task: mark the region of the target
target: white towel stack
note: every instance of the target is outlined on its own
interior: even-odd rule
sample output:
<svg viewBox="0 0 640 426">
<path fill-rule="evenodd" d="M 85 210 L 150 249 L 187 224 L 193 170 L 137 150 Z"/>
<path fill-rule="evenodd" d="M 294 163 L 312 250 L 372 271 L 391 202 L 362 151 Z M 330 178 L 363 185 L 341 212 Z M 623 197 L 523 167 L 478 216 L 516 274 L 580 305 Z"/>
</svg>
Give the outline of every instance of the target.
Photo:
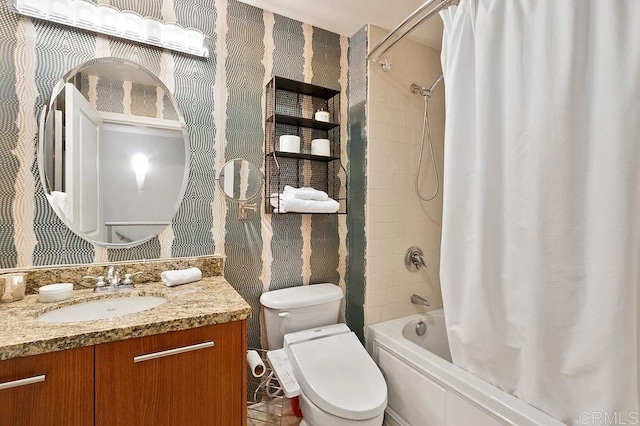
<svg viewBox="0 0 640 426">
<path fill-rule="evenodd" d="M 327 193 L 310 187 L 296 188 L 286 185 L 282 193 L 272 193 L 270 199 L 270 204 L 274 207 L 276 212 L 281 213 L 293 212 L 302 213 L 336 213 L 341 205 L 335 200 L 328 197 Z"/>
<path fill-rule="evenodd" d="M 295 188 L 291 186 L 285 185 L 283 193 L 291 195 L 299 199 L 306 200 L 325 201 L 329 200 L 328 194 L 326 192 L 309 187 Z"/>
</svg>

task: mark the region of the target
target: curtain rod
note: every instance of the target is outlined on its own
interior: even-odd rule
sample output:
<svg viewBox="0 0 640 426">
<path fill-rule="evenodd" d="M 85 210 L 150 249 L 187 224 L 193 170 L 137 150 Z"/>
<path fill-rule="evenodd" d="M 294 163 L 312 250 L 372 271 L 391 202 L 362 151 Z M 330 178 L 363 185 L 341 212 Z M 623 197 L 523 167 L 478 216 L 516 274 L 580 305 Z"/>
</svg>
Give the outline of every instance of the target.
<svg viewBox="0 0 640 426">
<path fill-rule="evenodd" d="M 397 26 L 379 43 L 371 51 L 367 56 L 367 60 L 371 60 L 381 65 L 384 71 L 391 70 L 391 63 L 385 55 L 390 50 L 401 40 L 427 20 L 445 8 L 458 3 L 458 0 L 428 0 L 417 9 Z M 376 55 L 376 52 L 382 48 L 387 43 L 389 45 Z M 435 3 L 439 3 L 431 9 L 430 8 Z"/>
</svg>

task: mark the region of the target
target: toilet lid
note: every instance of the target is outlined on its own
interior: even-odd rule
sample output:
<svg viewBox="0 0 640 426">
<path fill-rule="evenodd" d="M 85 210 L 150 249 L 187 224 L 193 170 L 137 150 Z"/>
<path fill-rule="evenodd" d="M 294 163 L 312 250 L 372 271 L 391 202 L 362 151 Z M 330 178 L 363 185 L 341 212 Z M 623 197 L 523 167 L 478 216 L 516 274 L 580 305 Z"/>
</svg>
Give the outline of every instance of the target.
<svg viewBox="0 0 640 426">
<path fill-rule="evenodd" d="M 289 347 L 290 360 L 296 377 L 304 394 L 317 406 L 330 414 L 347 419 L 364 420 L 372 418 L 382 413 L 387 406 L 387 392 L 386 383 L 380 371 L 353 332 L 295 344 Z"/>
</svg>

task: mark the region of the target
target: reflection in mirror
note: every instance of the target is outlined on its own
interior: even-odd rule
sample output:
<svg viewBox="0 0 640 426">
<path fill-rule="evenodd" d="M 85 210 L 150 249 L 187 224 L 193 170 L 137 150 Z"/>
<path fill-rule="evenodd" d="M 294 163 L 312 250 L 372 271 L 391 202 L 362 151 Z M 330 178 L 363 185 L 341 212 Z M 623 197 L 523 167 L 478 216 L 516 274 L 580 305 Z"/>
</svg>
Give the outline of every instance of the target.
<svg viewBox="0 0 640 426">
<path fill-rule="evenodd" d="M 257 196 L 261 189 L 262 178 L 262 174 L 256 166 L 247 160 L 239 158 L 228 161 L 222 168 L 219 174 L 218 181 L 219 188 L 228 198 L 240 201 L 247 201 L 252 199 Z"/>
<path fill-rule="evenodd" d="M 181 202 L 187 184 L 189 159 L 189 142 L 184 121 L 173 96 L 163 83 L 148 70 L 132 62 L 115 58 L 100 58 L 87 62 L 68 73 L 57 83 L 50 101 L 41 118 L 38 160 L 41 179 L 49 202 L 59 217 L 76 233 L 89 241 L 110 247 L 130 247 L 141 243 L 159 234 L 172 220 Z"/>
</svg>

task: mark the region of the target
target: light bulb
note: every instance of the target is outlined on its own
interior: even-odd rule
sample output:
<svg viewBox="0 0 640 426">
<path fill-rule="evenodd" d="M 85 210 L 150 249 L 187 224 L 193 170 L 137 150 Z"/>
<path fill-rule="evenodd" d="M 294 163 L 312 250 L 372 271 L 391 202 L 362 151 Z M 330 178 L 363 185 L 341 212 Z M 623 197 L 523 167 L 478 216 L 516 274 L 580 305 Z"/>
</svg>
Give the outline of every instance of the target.
<svg viewBox="0 0 640 426">
<path fill-rule="evenodd" d="M 141 154 L 135 154 L 131 160 L 132 166 L 136 176 L 137 189 L 140 191 L 144 188 L 144 181 L 147 173 L 149 169 L 149 160 L 145 155 Z"/>
</svg>

